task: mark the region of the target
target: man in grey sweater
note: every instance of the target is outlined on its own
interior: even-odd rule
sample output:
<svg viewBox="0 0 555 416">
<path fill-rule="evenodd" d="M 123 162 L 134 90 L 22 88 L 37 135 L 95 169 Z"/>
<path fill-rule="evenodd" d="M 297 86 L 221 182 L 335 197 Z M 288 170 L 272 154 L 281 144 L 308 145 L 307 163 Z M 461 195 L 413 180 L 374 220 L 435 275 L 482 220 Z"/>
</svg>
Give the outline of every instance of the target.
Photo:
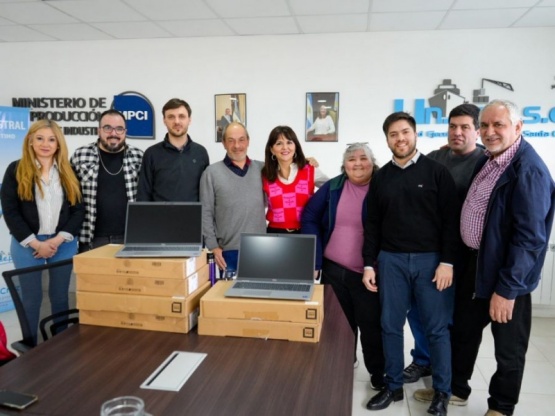
<svg viewBox="0 0 555 416">
<path fill-rule="evenodd" d="M 213 252 L 217 266 L 222 270 L 236 271 L 240 236 L 241 233 L 266 233 L 265 208 L 265 200 L 262 188 L 261 170 L 264 162 L 252 160 L 248 158 L 249 135 L 246 129 L 241 123 L 233 122 L 228 125 L 223 132 L 222 141 L 227 154 L 223 160 L 207 167 L 201 178 L 200 185 L 200 197 L 203 207 L 203 231 L 206 247 Z"/>
</svg>

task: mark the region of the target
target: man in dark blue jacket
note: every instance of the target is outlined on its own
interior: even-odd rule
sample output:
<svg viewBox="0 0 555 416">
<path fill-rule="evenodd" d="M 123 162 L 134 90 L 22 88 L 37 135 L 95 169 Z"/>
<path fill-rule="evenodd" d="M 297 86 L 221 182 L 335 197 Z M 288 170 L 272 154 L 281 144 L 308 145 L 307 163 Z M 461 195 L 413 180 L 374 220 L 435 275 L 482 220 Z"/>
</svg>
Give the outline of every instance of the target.
<svg viewBox="0 0 555 416">
<path fill-rule="evenodd" d="M 487 150 L 485 158 L 477 164 L 476 173 L 467 195 L 461 214 L 461 236 L 470 254 L 462 279 L 475 284 L 463 286 L 468 288 L 467 293 L 459 294 L 456 306 L 452 334 L 452 393 L 464 400 L 468 399 L 471 389 L 468 383 L 471 377 L 481 341 L 483 328 L 491 323 L 494 340 L 497 369 L 490 382 L 487 416 L 512 415 L 519 397 L 531 327 L 531 293 L 538 285 L 552 227 L 555 202 L 555 186 L 547 167 L 533 148 L 522 136 L 522 124 L 517 107 L 509 101 L 495 100 L 484 107 L 480 115 L 480 133 Z"/>
</svg>

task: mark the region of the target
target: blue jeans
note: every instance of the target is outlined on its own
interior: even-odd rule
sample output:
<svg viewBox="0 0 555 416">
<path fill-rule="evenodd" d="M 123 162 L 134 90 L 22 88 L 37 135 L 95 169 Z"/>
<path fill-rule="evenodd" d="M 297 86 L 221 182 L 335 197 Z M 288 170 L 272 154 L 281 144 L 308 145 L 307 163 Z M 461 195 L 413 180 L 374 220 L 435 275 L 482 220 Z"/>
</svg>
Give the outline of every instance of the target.
<svg viewBox="0 0 555 416">
<path fill-rule="evenodd" d="M 420 318 L 429 344 L 433 375 L 433 386 L 436 391 L 451 393 L 451 355 L 449 327 L 452 318 L 454 299 L 453 286 L 440 292 L 432 281 L 439 262 L 439 253 L 396 253 L 381 251 L 378 257 L 380 300 L 382 304 L 382 326 L 384 343 L 386 383 L 391 391 L 403 387 L 404 351 L 404 340 L 403 329 L 413 296 L 418 306 Z"/>
<path fill-rule="evenodd" d="M 413 358 L 413 362 L 419 365 L 427 367 L 431 366 L 429 348 L 425 333 L 421 322 L 417 304 L 414 295 L 411 302 L 411 308 L 407 316 L 408 322 L 415 342 L 414 347 L 411 351 L 411 355 Z"/>
<path fill-rule="evenodd" d="M 239 251 L 237 250 L 228 250 L 222 252 L 222 255 L 227 265 L 226 271 L 233 271 L 236 275 L 238 259 L 238 255 Z M 224 271 L 220 269 L 220 278 L 224 278 Z"/>
<path fill-rule="evenodd" d="M 39 271 L 22 276 L 19 281 L 23 305 L 25 309 L 31 332 L 36 343 L 38 329 L 39 319 L 43 293 L 42 288 L 42 272 Z M 77 238 L 70 242 L 66 242 L 60 245 L 55 255 L 48 259 L 38 259 L 33 256 L 34 250 L 30 247 L 25 248 L 12 236 L 11 245 L 11 253 L 16 269 L 44 265 L 71 258 L 77 253 Z M 49 270 L 49 287 L 48 291 L 51 304 L 51 312 L 52 314 L 70 309 L 69 308 L 68 293 L 70 280 L 72 269 L 72 265 L 67 265 Z M 38 241 L 44 241 L 56 235 L 37 235 Z"/>
</svg>

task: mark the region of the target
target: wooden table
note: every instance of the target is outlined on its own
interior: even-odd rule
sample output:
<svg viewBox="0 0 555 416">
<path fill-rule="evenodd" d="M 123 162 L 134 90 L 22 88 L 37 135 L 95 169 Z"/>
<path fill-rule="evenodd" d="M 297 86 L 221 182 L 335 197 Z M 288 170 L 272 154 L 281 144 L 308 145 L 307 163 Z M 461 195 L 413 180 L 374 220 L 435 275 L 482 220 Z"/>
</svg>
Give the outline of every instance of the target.
<svg viewBox="0 0 555 416">
<path fill-rule="evenodd" d="M 81 325 L 74 326 L 17 359 L 0 368 L 0 388 L 37 394 L 40 400 L 24 411 L 17 412 L 1 409 L 3 413 L 33 415 L 99 415 L 102 402 L 115 397 L 126 395 L 140 396 L 145 402 L 147 411 L 155 416 L 187 415 L 196 416 L 224 415 L 241 416 L 259 415 L 300 416 L 325 415 L 350 416 L 352 412 L 353 362 L 354 337 L 332 289 L 325 286 L 325 317 L 320 342 L 316 344 L 308 343 L 244 338 L 200 336 L 194 331 L 188 335 Z M 202 352 L 208 355 L 179 392 L 171 392 L 140 389 L 140 385 L 162 362 L 171 352 L 176 350 Z"/>
</svg>

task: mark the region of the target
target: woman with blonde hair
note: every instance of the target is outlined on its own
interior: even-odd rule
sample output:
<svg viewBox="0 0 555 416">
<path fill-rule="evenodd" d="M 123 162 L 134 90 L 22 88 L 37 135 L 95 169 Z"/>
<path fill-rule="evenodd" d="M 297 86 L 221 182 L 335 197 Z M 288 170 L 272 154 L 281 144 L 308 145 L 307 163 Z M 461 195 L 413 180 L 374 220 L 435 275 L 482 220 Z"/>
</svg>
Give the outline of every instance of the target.
<svg viewBox="0 0 555 416">
<path fill-rule="evenodd" d="M 84 207 L 81 201 L 80 185 L 69 163 L 67 145 L 61 129 L 56 122 L 49 120 L 40 120 L 33 123 L 24 139 L 21 159 L 11 163 L 6 170 L 0 191 L 1 203 L 5 221 L 12 237 L 11 246 L 11 255 L 16 268 L 30 267 L 64 260 L 72 257 L 77 251 L 77 241 L 75 237 L 80 230 L 84 217 Z M 31 330 L 36 336 L 42 297 L 40 271 L 36 277 L 28 276 L 20 281 L 22 298 Z M 53 314 L 68 309 L 68 291 L 71 272 L 71 265 L 64 267 L 56 267 L 50 273 L 49 294 Z"/>
</svg>

